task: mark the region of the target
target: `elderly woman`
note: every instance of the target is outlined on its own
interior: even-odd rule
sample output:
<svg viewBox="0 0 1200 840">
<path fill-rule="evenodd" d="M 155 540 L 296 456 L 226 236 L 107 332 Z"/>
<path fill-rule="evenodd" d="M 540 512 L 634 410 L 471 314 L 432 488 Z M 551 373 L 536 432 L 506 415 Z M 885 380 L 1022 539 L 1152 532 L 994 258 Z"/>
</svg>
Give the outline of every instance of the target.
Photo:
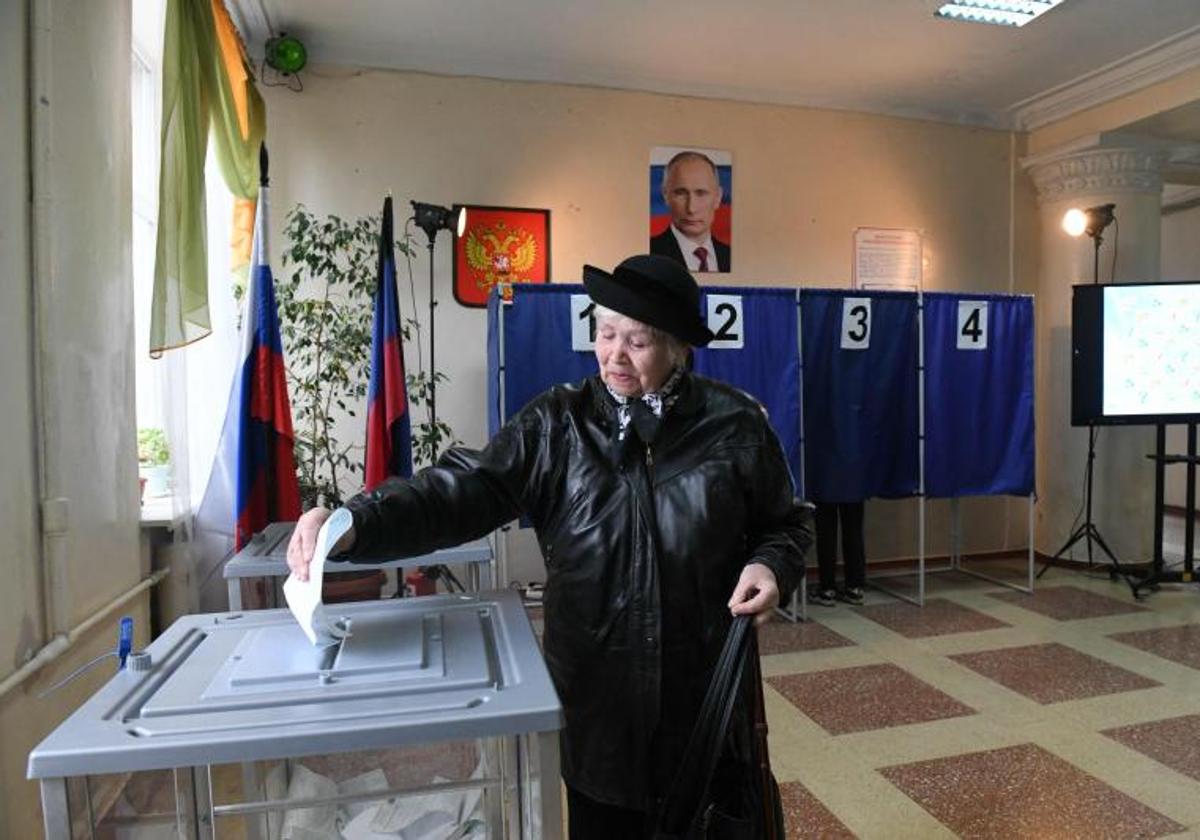
<svg viewBox="0 0 1200 840">
<path fill-rule="evenodd" d="M 523 514 L 533 522 L 546 566 L 544 655 L 566 713 L 561 762 L 568 793 L 571 838 L 641 837 L 678 766 L 733 614 L 755 614 L 761 622 L 797 582 L 812 535 L 810 508 L 796 500 L 782 449 L 759 404 L 742 392 L 688 372 L 689 346 L 704 346 L 713 337 L 699 316 L 699 289 L 688 271 L 670 258 L 645 255 L 624 260 L 612 273 L 585 266 L 584 285 L 597 306 L 596 375 L 578 384 L 555 386 L 531 402 L 480 451 L 454 449 L 410 480 L 392 479 L 347 503 L 355 525 L 339 548 L 357 553 L 415 555 L 474 539 Z M 303 515 L 287 552 L 292 571 L 304 578 L 318 531 L 329 511 L 317 509 Z"/>
</svg>

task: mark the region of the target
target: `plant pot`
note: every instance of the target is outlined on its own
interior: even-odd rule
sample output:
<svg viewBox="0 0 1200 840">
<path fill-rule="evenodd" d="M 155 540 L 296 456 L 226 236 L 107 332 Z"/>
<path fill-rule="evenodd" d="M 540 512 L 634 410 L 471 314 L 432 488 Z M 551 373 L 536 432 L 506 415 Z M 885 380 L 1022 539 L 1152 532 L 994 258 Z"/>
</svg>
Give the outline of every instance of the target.
<svg viewBox="0 0 1200 840">
<path fill-rule="evenodd" d="M 167 495 L 169 491 L 169 465 L 164 464 L 160 465 L 139 465 L 139 476 L 146 480 L 144 496 L 150 498 Z"/>
<path fill-rule="evenodd" d="M 355 601 L 376 600 L 380 598 L 382 589 L 388 578 L 382 570 L 365 570 L 362 571 L 326 574 L 323 580 L 322 599 L 324 603 L 342 603 Z"/>
</svg>

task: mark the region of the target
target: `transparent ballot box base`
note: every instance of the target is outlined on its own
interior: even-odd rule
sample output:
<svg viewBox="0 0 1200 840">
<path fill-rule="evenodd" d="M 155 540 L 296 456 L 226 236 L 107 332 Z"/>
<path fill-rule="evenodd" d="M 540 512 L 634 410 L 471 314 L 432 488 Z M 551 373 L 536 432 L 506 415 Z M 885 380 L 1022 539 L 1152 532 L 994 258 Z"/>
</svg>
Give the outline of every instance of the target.
<svg viewBox="0 0 1200 840">
<path fill-rule="evenodd" d="M 109 837 L 133 840 L 161 836 L 374 840 L 375 836 L 529 838 L 560 835 L 558 731 L 562 724 L 562 711 L 523 608 L 514 592 L 338 604 L 338 619 L 350 633 L 334 645 L 314 647 L 286 610 L 193 615 L 179 619 L 144 651 L 141 667 L 118 673 L 30 752 L 27 775 L 40 783 L 47 838 Z"/>
<path fill-rule="evenodd" d="M 538 767 L 536 736 L 483 739 L 269 761 L 74 777 L 64 780 L 71 837 L 81 840 L 165 840 L 176 838 L 229 838 L 261 840 L 375 840 L 383 836 L 458 839 L 558 836 L 558 830 L 542 833 L 533 789 L 541 786 L 532 776 Z M 546 791 L 558 794 L 557 765 Z"/>
</svg>

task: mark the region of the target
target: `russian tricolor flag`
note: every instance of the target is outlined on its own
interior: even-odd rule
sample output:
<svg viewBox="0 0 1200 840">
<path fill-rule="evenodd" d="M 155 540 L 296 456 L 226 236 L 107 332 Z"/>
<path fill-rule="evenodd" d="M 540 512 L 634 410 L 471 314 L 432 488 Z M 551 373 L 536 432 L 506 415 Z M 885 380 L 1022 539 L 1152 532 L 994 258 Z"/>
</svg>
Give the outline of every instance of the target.
<svg viewBox="0 0 1200 840">
<path fill-rule="evenodd" d="M 365 488 L 369 491 L 391 475 L 409 477 L 412 473 L 411 429 L 406 390 L 402 340 L 396 287 L 392 200 L 390 196 L 385 199 L 379 242 L 379 259 L 372 334 L 372 352 L 369 383 L 365 464 Z"/>
<path fill-rule="evenodd" d="M 197 528 L 227 534 L 222 519 L 233 527 L 234 550 L 239 550 L 270 522 L 298 520 L 301 510 L 298 480 L 293 451 L 294 437 L 273 279 L 268 256 L 268 195 L 265 147 L 260 154 L 262 178 L 258 199 L 248 285 L 243 316 L 241 363 L 235 375 L 213 470 L 197 519 Z"/>
<path fill-rule="evenodd" d="M 236 406 L 232 401 L 228 411 L 236 413 L 237 457 L 237 481 L 235 495 L 236 527 L 236 549 L 242 548 L 254 534 L 271 522 L 296 520 L 300 514 L 300 496 L 294 454 L 294 437 L 272 271 L 269 264 L 268 237 L 269 188 L 263 185 L 259 192 L 246 312 L 244 317 L 242 363 L 235 386 Z"/>
</svg>

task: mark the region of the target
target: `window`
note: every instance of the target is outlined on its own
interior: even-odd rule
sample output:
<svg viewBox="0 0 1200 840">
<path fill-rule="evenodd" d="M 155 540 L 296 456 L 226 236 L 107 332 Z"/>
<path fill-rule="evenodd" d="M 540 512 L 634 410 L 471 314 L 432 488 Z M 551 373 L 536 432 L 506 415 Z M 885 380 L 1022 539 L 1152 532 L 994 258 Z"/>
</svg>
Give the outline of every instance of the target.
<svg viewBox="0 0 1200 840">
<path fill-rule="evenodd" d="M 136 414 L 138 427 L 164 429 L 171 449 L 171 508 L 174 517 L 183 517 L 199 508 L 224 420 L 226 400 L 238 354 L 237 315 L 232 292 L 229 245 L 233 200 L 222 180 L 211 147 L 206 167 L 206 189 L 211 335 L 187 347 L 174 349 L 153 360 L 149 354 L 149 331 L 156 247 L 161 119 L 161 71 L 165 0 L 134 0 L 131 67 L 132 175 L 133 213 L 132 255 L 135 319 Z"/>
</svg>

